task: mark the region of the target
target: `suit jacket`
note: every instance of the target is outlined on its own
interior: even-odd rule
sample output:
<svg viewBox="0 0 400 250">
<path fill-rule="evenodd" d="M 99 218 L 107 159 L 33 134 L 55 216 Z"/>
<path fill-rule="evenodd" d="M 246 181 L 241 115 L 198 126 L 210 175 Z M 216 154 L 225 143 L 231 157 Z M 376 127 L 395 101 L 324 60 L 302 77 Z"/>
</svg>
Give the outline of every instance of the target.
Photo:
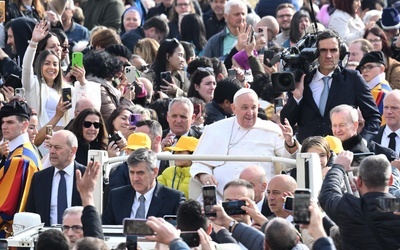
<svg viewBox="0 0 400 250">
<path fill-rule="evenodd" d="M 111 190 L 107 206 L 102 215 L 102 225 L 122 225 L 124 218 L 130 218 L 135 195 L 136 192 L 131 185 L 121 187 Z M 165 215 L 176 215 L 179 205 L 186 200 L 184 195 L 182 192 L 165 187 L 157 182 L 150 205 L 147 216 L 163 217 Z"/>
<path fill-rule="evenodd" d="M 304 79 L 304 89 L 303 96 L 298 105 L 291 92 L 288 92 L 289 97 L 288 102 L 282 109 L 280 114 L 282 123 L 284 122 L 284 118 L 287 118 L 292 126 L 298 123 L 298 132 L 297 139 L 301 142 L 306 138 L 310 136 L 321 136 L 332 135 L 330 116 L 329 115 L 331 109 L 341 104 L 347 104 L 356 108 L 359 107 L 365 120 L 365 127 L 361 134 L 367 141 L 371 140 L 373 136 L 378 130 L 381 123 L 381 116 L 378 110 L 370 92 L 359 72 L 338 67 L 335 70 L 332 76 L 332 83 L 329 90 L 329 94 L 324 115 L 320 114 L 319 109 L 313 97 L 313 94 L 309 85 L 316 71 L 316 69 Z"/>
<path fill-rule="evenodd" d="M 31 186 L 26 207 L 26 212 L 31 212 L 39 214 L 41 217 L 41 221 L 45 223 L 45 226 L 50 226 L 50 210 L 51 196 L 52 184 L 55 168 L 53 167 L 49 167 L 34 174 Z M 74 169 L 73 188 L 72 195 L 71 206 L 81 206 L 82 204 L 81 198 L 76 186 L 75 170 L 79 169 L 83 175 L 84 171 L 85 173 L 86 167 L 82 165 L 75 161 L 74 164 Z"/>
<path fill-rule="evenodd" d="M 381 144 L 381 142 L 384 130 L 386 126 L 387 125 L 384 125 L 380 127 L 377 134 L 376 134 L 372 140 L 373 141 L 379 144 Z"/>
</svg>

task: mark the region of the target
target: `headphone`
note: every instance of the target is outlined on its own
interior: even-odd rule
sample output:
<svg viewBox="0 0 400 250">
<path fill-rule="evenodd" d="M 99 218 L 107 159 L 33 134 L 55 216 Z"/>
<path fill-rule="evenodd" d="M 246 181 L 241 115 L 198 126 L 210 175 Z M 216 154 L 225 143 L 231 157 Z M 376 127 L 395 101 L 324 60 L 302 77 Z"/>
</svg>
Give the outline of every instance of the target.
<svg viewBox="0 0 400 250">
<path fill-rule="evenodd" d="M 327 29 L 319 33 L 317 36 L 316 44 L 317 48 L 317 57 L 319 57 L 319 43 L 322 39 L 323 40 L 331 38 L 335 38 L 338 40 L 339 44 L 339 60 L 342 61 L 348 53 L 348 48 L 345 42 L 344 42 L 336 31 Z"/>
</svg>

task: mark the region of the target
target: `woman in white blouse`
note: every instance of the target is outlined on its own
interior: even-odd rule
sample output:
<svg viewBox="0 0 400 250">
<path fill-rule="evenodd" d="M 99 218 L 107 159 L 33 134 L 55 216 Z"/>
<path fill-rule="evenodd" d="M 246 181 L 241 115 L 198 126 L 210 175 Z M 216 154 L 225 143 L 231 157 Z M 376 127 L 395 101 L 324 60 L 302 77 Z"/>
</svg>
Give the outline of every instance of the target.
<svg viewBox="0 0 400 250">
<path fill-rule="evenodd" d="M 344 42 L 348 45 L 352 41 L 359 38 L 363 37 L 365 30 L 371 28 L 372 24 L 365 26 L 363 22 L 357 14 L 357 10 L 361 5 L 361 0 L 334 0 L 334 5 L 336 9 L 330 18 L 329 24 L 329 28 L 337 32 Z"/>
<path fill-rule="evenodd" d="M 56 50 L 46 49 L 40 52 L 35 61 L 34 59 L 38 43 L 48 35 L 49 27 L 46 21 L 42 21 L 35 26 L 33 33 L 25 54 L 22 67 L 22 84 L 25 89 L 25 97 L 29 106 L 37 111 L 39 120 L 39 127 L 43 127 L 55 114 L 57 105 L 60 100 L 63 87 L 64 88 L 71 88 L 72 95 L 74 95 L 74 87 L 63 82 L 62 77 L 62 71 L 60 65 L 60 59 L 59 55 L 60 47 L 60 43 L 56 44 Z M 63 119 L 61 119 L 55 128 L 55 131 L 65 126 L 72 117 L 74 105 L 74 99 L 72 99 L 72 103 L 64 102 L 65 106 L 71 105 L 70 112 L 66 112 Z M 85 84 L 85 72 L 83 68 L 78 68 L 74 67 L 71 71 L 83 87 Z"/>
</svg>

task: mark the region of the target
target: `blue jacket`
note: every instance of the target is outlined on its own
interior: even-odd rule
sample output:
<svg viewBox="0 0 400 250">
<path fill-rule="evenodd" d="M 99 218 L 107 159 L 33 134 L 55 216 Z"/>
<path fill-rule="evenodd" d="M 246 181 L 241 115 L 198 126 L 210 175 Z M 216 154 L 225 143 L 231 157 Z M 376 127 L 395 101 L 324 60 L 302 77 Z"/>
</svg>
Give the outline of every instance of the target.
<svg viewBox="0 0 400 250">
<path fill-rule="evenodd" d="M 226 29 L 225 27 L 224 29 L 210 38 L 207 43 L 204 49 L 204 56 L 209 58 L 216 57 L 220 59 L 221 57 L 225 57 L 227 55 L 223 55 L 224 45 L 224 39 L 227 34 Z"/>
</svg>

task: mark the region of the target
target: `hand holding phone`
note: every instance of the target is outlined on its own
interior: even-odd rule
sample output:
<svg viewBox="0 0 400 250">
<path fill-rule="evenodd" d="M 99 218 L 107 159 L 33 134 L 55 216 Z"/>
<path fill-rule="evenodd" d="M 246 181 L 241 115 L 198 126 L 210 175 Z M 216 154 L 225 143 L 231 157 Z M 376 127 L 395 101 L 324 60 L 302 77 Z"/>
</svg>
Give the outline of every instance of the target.
<svg viewBox="0 0 400 250">
<path fill-rule="evenodd" d="M 196 116 L 201 113 L 201 104 L 194 104 L 194 113 Z"/>
<path fill-rule="evenodd" d="M 234 201 L 222 202 L 222 205 L 227 215 L 239 215 L 246 214 L 246 211 L 242 210 L 241 206 L 246 206 L 246 202 L 243 200 L 236 200 Z"/>
</svg>

